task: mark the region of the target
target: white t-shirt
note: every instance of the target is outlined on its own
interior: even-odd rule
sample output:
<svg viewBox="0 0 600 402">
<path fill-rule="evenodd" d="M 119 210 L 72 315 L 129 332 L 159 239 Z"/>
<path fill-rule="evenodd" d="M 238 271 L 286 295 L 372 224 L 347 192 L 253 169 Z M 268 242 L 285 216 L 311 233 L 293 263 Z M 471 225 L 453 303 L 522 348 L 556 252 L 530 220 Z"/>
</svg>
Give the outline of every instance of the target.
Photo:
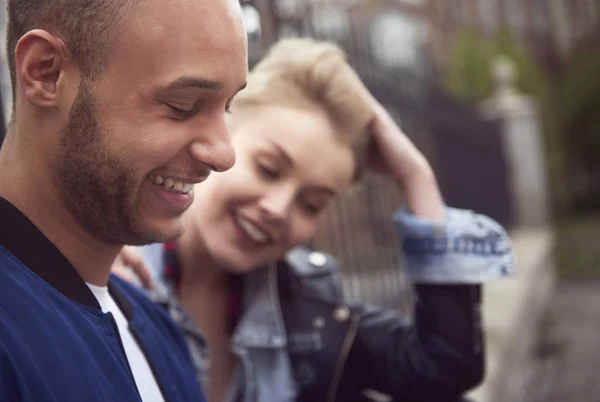
<svg viewBox="0 0 600 402">
<path fill-rule="evenodd" d="M 110 294 L 107 287 L 100 287 L 86 283 L 98 301 L 104 313 L 112 313 L 117 325 L 125 352 L 131 368 L 135 382 L 140 393 L 142 401 L 147 402 L 164 402 L 160 389 L 143 352 L 129 330 L 127 320 L 118 306 Z"/>
</svg>

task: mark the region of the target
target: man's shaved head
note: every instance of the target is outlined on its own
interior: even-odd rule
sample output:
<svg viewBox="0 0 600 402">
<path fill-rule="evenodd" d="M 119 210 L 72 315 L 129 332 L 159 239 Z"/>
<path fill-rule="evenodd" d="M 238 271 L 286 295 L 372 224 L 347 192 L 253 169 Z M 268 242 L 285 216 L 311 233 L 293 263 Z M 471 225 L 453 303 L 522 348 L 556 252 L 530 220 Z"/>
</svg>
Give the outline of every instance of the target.
<svg viewBox="0 0 600 402">
<path fill-rule="evenodd" d="M 15 48 L 20 38 L 29 31 L 35 29 L 43 29 L 62 39 L 66 44 L 74 59 L 78 64 L 82 74 L 88 78 L 92 78 L 101 73 L 106 64 L 108 54 L 114 39 L 116 25 L 127 16 L 134 6 L 143 0 L 8 0 L 7 52 L 13 89 L 13 95 L 16 91 Z"/>
</svg>

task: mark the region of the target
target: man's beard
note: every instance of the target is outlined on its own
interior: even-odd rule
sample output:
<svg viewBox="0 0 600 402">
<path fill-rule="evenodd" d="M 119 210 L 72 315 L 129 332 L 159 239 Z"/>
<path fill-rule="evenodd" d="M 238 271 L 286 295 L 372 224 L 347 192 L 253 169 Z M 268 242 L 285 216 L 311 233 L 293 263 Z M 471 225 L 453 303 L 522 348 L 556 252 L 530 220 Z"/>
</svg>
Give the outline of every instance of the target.
<svg viewBox="0 0 600 402">
<path fill-rule="evenodd" d="M 92 90 L 86 83 L 81 83 L 77 97 L 71 109 L 68 123 L 62 134 L 56 165 L 58 181 L 61 196 L 69 211 L 91 235 L 108 244 L 146 244 L 163 240 L 161 234 L 154 233 L 150 228 L 143 224 L 139 215 L 140 211 L 135 198 L 138 187 L 134 177 L 124 163 L 124 158 L 110 152 L 103 142 L 103 134 L 97 119 Z"/>
</svg>

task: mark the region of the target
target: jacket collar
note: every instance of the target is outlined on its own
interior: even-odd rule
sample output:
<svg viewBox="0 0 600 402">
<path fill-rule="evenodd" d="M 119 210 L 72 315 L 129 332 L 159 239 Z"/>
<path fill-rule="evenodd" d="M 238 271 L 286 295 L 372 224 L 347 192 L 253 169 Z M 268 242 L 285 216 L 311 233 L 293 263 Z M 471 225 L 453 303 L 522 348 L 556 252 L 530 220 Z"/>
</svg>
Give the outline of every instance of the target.
<svg viewBox="0 0 600 402">
<path fill-rule="evenodd" d="M 277 280 L 277 267 L 273 266 L 266 268 L 261 268 L 250 274 L 246 275 L 244 281 L 243 314 L 239 321 L 232 337 L 233 343 L 241 347 L 278 348 L 286 347 L 287 339 L 281 308 Z M 185 332 L 203 341 L 202 331 L 180 304 L 173 284 L 168 281 L 163 274 L 165 267 L 163 255 L 164 251 L 161 245 L 157 244 L 149 246 L 141 247 L 140 250 L 152 272 L 153 278 L 156 283 L 156 289 L 152 292 L 151 296 L 154 301 L 166 306 L 174 320 L 183 328 Z"/>
<path fill-rule="evenodd" d="M 284 348 L 287 344 L 287 335 L 281 309 L 277 277 L 278 267 L 274 264 L 266 268 L 260 269 L 246 277 L 244 289 L 245 293 L 244 297 L 245 311 L 239 323 L 233 338 L 234 343 L 250 347 L 275 348 Z"/>
<path fill-rule="evenodd" d="M 24 214 L 8 201 L 0 196 L 0 245 L 15 257 L 31 271 L 61 293 L 74 301 L 92 308 L 101 309 L 96 298 L 73 266 L 59 250 Z M 109 285 L 109 289 L 127 317 L 131 317 L 131 306 L 127 299 L 116 287 Z"/>
</svg>

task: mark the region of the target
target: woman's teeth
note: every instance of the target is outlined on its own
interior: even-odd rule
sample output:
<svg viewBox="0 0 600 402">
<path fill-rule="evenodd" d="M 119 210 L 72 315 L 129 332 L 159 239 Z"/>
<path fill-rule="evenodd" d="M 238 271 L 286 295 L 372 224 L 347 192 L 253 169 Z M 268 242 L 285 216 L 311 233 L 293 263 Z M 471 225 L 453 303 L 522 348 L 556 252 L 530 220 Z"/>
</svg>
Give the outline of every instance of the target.
<svg viewBox="0 0 600 402">
<path fill-rule="evenodd" d="M 164 178 L 161 176 L 157 175 L 155 176 L 150 176 L 150 179 L 156 184 L 162 188 L 168 191 L 179 193 L 187 194 L 193 191 L 194 187 L 194 184 L 184 183 L 180 181 L 176 181 L 171 178 Z"/>
<path fill-rule="evenodd" d="M 262 231 L 253 224 L 243 218 L 236 215 L 235 219 L 239 226 L 249 238 L 258 243 L 265 244 L 269 241 L 269 236 Z"/>
</svg>

